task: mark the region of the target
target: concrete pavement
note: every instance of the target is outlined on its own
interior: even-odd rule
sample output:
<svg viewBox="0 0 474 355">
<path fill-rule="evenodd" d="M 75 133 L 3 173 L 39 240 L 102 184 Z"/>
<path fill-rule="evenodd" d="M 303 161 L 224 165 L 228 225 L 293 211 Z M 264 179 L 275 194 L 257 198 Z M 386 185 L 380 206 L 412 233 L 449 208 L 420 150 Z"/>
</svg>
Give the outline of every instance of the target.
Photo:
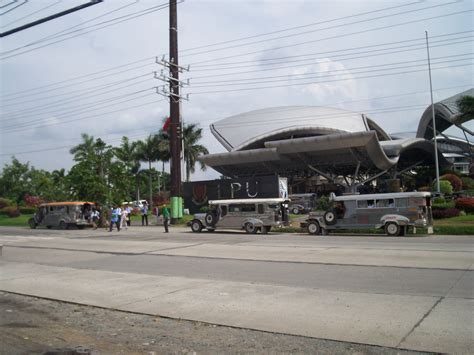
<svg viewBox="0 0 474 355">
<path fill-rule="evenodd" d="M 132 240 L 146 235 L 132 233 L 105 237 L 103 232 L 93 233 L 36 236 L 11 233 L 3 236 L 4 252 L 0 260 L 0 290 L 109 308 L 289 334 L 419 350 L 455 353 L 471 353 L 474 348 L 473 337 L 473 238 L 452 237 L 452 243 L 444 238 L 357 239 L 342 237 L 312 237 L 272 236 L 250 240 L 244 235 L 233 235 L 223 243 L 227 235 L 192 235 L 182 232 L 176 232 L 172 239 Z"/>
</svg>

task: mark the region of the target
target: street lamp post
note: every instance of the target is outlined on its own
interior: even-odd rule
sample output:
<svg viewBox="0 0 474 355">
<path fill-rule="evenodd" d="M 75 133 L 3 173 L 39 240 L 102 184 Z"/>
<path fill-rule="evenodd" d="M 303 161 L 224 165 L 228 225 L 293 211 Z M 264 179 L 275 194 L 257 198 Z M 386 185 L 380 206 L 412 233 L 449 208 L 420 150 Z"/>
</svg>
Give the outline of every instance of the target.
<svg viewBox="0 0 474 355">
<path fill-rule="evenodd" d="M 426 40 L 427 54 L 429 74 L 430 90 L 431 99 L 432 119 L 433 134 L 434 144 L 435 168 L 436 172 L 436 183 L 437 193 L 440 194 L 439 168 L 438 156 L 437 139 L 436 123 L 435 118 L 435 113 L 433 100 L 432 79 L 431 75 L 430 56 L 429 50 L 428 33 L 429 32 L 425 31 Z"/>
</svg>

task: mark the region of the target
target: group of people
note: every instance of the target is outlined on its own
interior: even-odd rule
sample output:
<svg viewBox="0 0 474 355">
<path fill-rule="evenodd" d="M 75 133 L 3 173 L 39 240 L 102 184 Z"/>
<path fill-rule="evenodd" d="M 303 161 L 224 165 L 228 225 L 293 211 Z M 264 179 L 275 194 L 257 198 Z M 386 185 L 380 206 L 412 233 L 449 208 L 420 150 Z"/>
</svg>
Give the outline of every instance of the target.
<svg viewBox="0 0 474 355">
<path fill-rule="evenodd" d="M 116 205 L 111 209 L 111 214 L 109 228 L 109 233 L 113 230 L 114 224 L 119 232 L 123 227 L 127 230 L 131 223 L 131 218 L 132 208 L 127 204 L 122 208 Z M 168 229 L 170 217 L 170 213 L 167 207 L 165 205 L 162 210 L 163 222 L 166 233 L 169 233 Z M 148 226 L 148 206 L 146 203 L 141 207 L 140 211 L 142 219 L 142 226 Z M 159 209 L 157 209 L 157 217 L 159 214 Z"/>
<path fill-rule="evenodd" d="M 123 207 L 122 209 L 120 206 L 115 205 L 111 210 L 111 214 L 109 226 L 109 231 L 110 233 L 113 229 L 114 224 L 119 232 L 121 228 L 125 228 L 126 229 L 126 231 L 131 224 L 131 217 L 132 209 L 128 204 Z"/>
</svg>

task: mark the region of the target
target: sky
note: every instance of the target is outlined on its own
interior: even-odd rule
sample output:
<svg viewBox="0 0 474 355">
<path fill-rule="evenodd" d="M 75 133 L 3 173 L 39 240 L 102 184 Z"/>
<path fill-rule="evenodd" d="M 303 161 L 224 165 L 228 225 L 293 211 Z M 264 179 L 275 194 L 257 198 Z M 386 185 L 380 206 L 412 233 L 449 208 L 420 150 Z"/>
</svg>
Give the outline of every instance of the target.
<svg viewBox="0 0 474 355">
<path fill-rule="evenodd" d="M 334 107 L 366 114 L 388 133 L 416 131 L 420 117 L 430 102 L 430 91 L 425 32 L 429 35 L 433 93 L 435 102 L 473 87 L 473 18 L 474 1 L 414 1 L 225 0 L 187 0 L 178 4 L 179 65 L 190 69 L 179 76 L 187 84 L 182 89 L 181 115 L 184 123 L 196 123 L 203 128 L 203 143 L 212 154 L 226 151 L 210 133 L 209 125 L 223 118 L 257 109 L 285 106 L 321 106 Z M 169 103 L 160 92 L 164 82 L 156 78 L 164 67 L 156 62 L 169 59 L 169 10 L 167 1 L 135 0 L 106 0 L 101 3 L 0 39 L 1 86 L 0 91 L 0 167 L 10 163 L 12 156 L 39 169 L 51 170 L 63 168 L 67 170 L 74 164 L 69 149 L 81 142 L 81 134 L 86 133 L 117 147 L 124 134 L 132 140 L 143 139 L 161 128 L 163 119 L 169 115 Z M 10 0 L 0 0 L 0 31 L 4 32 L 22 25 L 88 2 L 88 0 L 20 0 L 9 5 Z M 192 180 L 216 178 L 220 175 L 211 169 L 204 172 L 197 170 Z M 453 129 L 449 133 L 460 136 L 460 130 Z M 472 121 L 466 124 L 473 131 Z"/>
</svg>

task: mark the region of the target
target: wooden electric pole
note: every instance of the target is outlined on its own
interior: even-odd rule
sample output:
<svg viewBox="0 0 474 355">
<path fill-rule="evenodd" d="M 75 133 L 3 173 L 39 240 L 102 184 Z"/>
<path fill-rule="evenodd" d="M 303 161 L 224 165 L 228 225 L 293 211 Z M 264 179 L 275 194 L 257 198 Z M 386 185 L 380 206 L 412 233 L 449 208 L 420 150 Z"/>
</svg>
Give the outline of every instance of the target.
<svg viewBox="0 0 474 355">
<path fill-rule="evenodd" d="M 170 137 L 171 169 L 171 223 L 175 223 L 180 215 L 179 211 L 182 207 L 181 196 L 181 135 L 180 102 L 180 97 L 179 90 L 180 86 L 179 79 L 178 46 L 177 17 L 177 0 L 170 0 L 170 26 L 169 30 L 170 60 L 170 78 L 169 82 L 170 86 L 170 126 L 171 132 Z"/>
</svg>

